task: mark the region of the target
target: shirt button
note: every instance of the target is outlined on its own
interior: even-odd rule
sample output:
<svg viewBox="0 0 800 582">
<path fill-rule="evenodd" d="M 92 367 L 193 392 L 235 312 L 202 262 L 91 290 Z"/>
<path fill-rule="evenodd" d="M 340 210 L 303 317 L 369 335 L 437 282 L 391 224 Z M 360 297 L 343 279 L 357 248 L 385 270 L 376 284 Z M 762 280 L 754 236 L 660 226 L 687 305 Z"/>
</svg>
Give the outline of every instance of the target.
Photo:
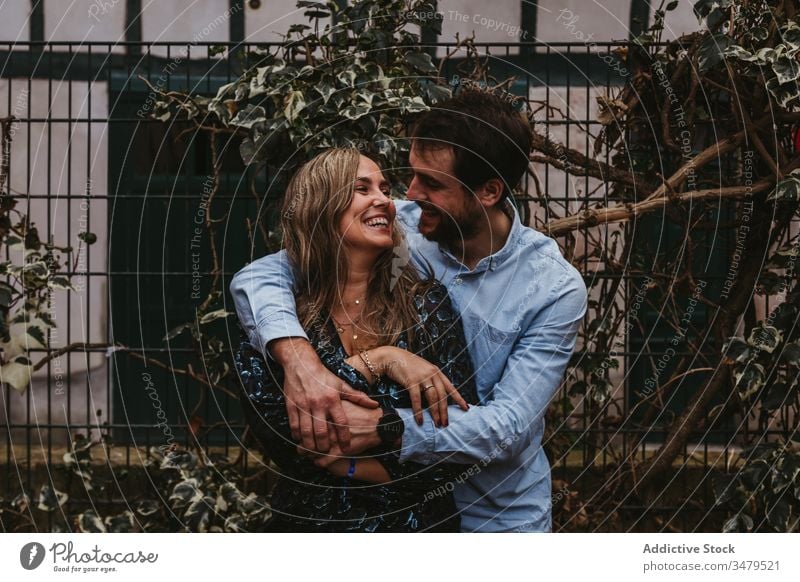
<svg viewBox="0 0 800 582">
<path fill-rule="evenodd" d="M 460 284 L 462 283 L 462 279 L 459 277 L 458 277 L 454 279 L 455 284 Z"/>
</svg>

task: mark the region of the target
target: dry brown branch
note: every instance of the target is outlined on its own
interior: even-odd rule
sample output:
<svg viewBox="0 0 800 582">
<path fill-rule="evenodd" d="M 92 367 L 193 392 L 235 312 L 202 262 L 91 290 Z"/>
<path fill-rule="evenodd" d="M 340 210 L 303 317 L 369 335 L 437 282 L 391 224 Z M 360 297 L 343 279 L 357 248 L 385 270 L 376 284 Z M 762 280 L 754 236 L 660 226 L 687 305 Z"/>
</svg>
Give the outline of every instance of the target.
<svg viewBox="0 0 800 582">
<path fill-rule="evenodd" d="M 653 190 L 653 186 L 643 177 L 590 158 L 584 154 L 573 149 L 569 149 L 562 145 L 549 139 L 532 129 L 533 138 L 532 143 L 532 150 L 544 153 L 544 157 L 533 154 L 529 157 L 532 162 L 546 163 L 573 175 L 594 177 L 601 180 L 623 183 L 635 187 L 646 194 Z"/>
<path fill-rule="evenodd" d="M 548 222 L 539 229 L 550 236 L 559 236 L 576 229 L 627 220 L 665 208 L 670 204 L 685 202 L 698 202 L 703 200 L 712 199 L 734 198 L 765 191 L 773 185 L 774 181 L 766 179 L 747 186 L 740 186 L 708 189 L 665 195 L 656 199 L 649 199 L 635 204 L 631 203 L 605 208 L 586 210 L 577 214 Z"/>
</svg>

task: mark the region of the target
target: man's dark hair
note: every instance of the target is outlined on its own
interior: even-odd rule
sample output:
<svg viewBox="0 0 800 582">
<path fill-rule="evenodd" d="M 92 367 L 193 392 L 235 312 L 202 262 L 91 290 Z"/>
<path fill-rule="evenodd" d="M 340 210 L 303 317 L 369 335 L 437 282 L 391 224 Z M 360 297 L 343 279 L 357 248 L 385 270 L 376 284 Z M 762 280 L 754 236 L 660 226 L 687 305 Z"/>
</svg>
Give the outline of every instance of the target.
<svg viewBox="0 0 800 582">
<path fill-rule="evenodd" d="M 420 116 L 412 127 L 411 134 L 414 147 L 421 150 L 451 147 L 453 152 L 455 177 L 467 188 L 473 189 L 493 178 L 500 178 L 504 184 L 504 200 L 520 181 L 528 166 L 532 139 L 529 123 L 510 101 L 502 98 L 489 90 L 471 89 L 462 89 L 457 95 L 432 108 Z"/>
</svg>

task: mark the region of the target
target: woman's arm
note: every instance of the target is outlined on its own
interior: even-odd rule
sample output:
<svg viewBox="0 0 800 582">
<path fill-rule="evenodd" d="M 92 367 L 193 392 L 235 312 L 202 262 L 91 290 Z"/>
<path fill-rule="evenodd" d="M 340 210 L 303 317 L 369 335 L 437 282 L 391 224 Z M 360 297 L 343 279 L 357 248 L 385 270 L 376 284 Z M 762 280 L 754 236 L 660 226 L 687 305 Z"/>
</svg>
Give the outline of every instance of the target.
<svg viewBox="0 0 800 582">
<path fill-rule="evenodd" d="M 355 480 L 379 484 L 387 483 L 391 481 L 389 473 L 381 462 L 373 458 L 359 458 L 355 460 L 354 474 L 350 477 Z M 323 456 L 315 460 L 315 464 L 320 467 L 328 470 L 331 474 L 342 477 L 348 476 L 351 464 L 351 459 L 338 457 L 332 462 Z"/>
<path fill-rule="evenodd" d="M 425 366 L 431 367 L 452 380 L 460 392 L 454 392 L 454 396 L 471 403 L 478 403 L 474 380 L 473 365 L 467 349 L 460 316 L 453 306 L 442 285 L 435 285 L 424 297 L 426 307 L 423 312 L 429 314 L 421 321 L 412 346 L 416 354 L 394 347 L 380 348 L 370 351 L 370 359 L 389 375 L 395 372 L 417 373 Z M 428 492 L 457 478 L 459 467 L 451 463 L 444 457 L 429 466 L 413 462 L 400 463 L 396 453 L 388 452 L 377 457 L 391 479 L 404 487 L 416 488 L 423 492 Z M 346 472 L 347 466 L 343 462 L 336 470 Z M 446 405 L 446 396 L 441 399 Z M 435 393 L 429 390 L 429 397 Z"/>
</svg>

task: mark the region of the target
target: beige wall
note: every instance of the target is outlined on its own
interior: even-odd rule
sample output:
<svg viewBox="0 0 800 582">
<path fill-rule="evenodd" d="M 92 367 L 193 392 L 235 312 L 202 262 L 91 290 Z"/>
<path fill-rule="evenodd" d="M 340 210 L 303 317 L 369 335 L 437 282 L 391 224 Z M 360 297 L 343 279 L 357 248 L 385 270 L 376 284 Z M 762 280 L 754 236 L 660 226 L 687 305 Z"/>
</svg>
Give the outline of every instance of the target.
<svg viewBox="0 0 800 582">
<path fill-rule="evenodd" d="M 7 43 L 12 42 L 25 41 L 29 40 L 30 35 L 29 26 L 29 15 L 31 7 L 30 2 L 23 2 L 23 0 L 0 0 L 0 30 L 0 42 Z M 2 47 L 4 51 L 8 47 Z"/>
<path fill-rule="evenodd" d="M 282 37 L 291 25 L 296 24 L 310 25 L 309 19 L 303 15 L 305 9 L 297 9 L 295 0 L 271 0 L 262 2 L 260 7 L 256 9 L 251 8 L 248 2 L 245 2 L 245 36 L 246 42 L 280 42 Z M 320 26 L 324 26 L 328 20 L 320 20 Z"/>
<path fill-rule="evenodd" d="M 112 44 L 125 39 L 125 0 L 63 0 L 54 2 L 44 2 L 44 39 L 50 41 L 64 41 L 87 42 L 107 41 Z M 111 51 L 117 53 L 124 53 L 124 46 L 112 46 Z M 65 46 L 54 46 L 54 51 L 67 51 L 71 47 Z M 89 49 L 85 47 L 72 47 L 73 51 L 84 52 Z M 107 52 L 107 47 L 103 47 L 102 52 Z"/>
<path fill-rule="evenodd" d="M 538 0 L 537 39 L 548 43 L 563 42 L 598 42 L 627 39 L 629 35 L 630 10 L 631 0 Z"/>
<path fill-rule="evenodd" d="M 537 39 L 547 42 L 581 41 L 575 36 L 578 31 L 597 40 L 620 40 L 628 37 L 631 0 L 538 0 Z M 228 22 L 219 19 L 229 11 L 229 0 L 142 0 L 142 35 L 144 41 L 188 41 L 199 35 L 203 41 L 228 41 Z M 46 40 L 71 41 L 107 41 L 112 43 L 125 37 L 125 0 L 50 0 L 44 4 L 44 35 Z M 439 11 L 444 15 L 441 41 L 453 41 L 457 32 L 463 38 L 475 31 L 478 42 L 514 42 L 520 40 L 534 40 L 521 34 L 522 0 L 499 0 L 489 3 L 479 0 L 439 0 Z M 244 0 L 245 20 L 245 35 L 248 41 L 259 42 L 279 41 L 281 34 L 292 24 L 308 22 L 294 0 L 263 0 L 259 8 L 254 9 Z M 0 0 L 0 42 L 28 40 L 30 0 Z M 664 38 L 671 38 L 697 29 L 699 25 L 692 11 L 693 0 L 680 0 L 678 8 L 668 14 Z M 565 27 L 565 16 L 578 16 L 571 26 Z M 115 52 L 123 52 L 123 47 L 116 47 Z"/>
</svg>

